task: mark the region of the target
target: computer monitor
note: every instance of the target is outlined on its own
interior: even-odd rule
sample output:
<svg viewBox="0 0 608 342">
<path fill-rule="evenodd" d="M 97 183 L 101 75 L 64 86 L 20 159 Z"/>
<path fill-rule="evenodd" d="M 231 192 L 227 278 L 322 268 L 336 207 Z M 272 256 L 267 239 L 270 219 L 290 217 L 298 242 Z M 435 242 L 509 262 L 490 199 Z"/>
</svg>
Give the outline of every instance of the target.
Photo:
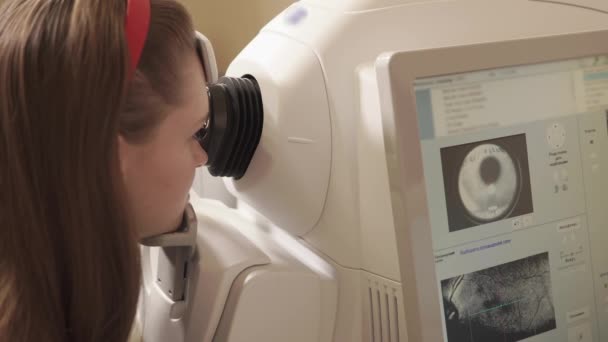
<svg viewBox="0 0 608 342">
<path fill-rule="evenodd" d="M 389 175 L 409 338 L 419 342 L 555 341 L 600 342 L 608 339 L 608 31 L 575 34 L 432 50 L 392 53 L 381 56 L 377 64 Z"/>
</svg>

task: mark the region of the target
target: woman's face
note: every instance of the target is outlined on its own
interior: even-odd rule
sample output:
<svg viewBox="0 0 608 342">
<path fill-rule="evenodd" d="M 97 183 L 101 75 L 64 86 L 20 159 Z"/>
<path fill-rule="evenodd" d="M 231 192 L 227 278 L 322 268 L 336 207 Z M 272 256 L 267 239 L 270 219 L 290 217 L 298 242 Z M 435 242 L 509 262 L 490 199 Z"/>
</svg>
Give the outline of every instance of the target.
<svg viewBox="0 0 608 342">
<path fill-rule="evenodd" d="M 143 143 L 129 143 L 119 137 L 121 168 L 126 185 L 129 208 L 141 238 L 173 231 L 179 227 L 188 198 L 188 194 L 194 178 L 196 168 L 207 163 L 207 155 L 198 142 L 194 135 L 202 126 L 207 118 L 209 107 L 207 96 L 204 90 L 205 82 L 203 69 L 194 50 L 183 62 L 184 81 L 185 101 L 169 113 L 155 130 L 151 139 Z"/>
</svg>

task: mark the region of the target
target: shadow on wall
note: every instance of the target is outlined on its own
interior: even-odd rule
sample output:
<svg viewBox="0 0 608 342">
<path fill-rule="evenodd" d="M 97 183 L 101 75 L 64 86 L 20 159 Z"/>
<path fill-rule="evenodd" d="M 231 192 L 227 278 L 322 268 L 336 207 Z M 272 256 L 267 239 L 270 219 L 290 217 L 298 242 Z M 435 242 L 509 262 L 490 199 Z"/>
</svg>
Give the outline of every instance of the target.
<svg viewBox="0 0 608 342">
<path fill-rule="evenodd" d="M 211 41 L 215 49 L 220 75 L 224 74 L 229 64 L 236 56 L 255 36 L 264 25 L 284 9 L 288 7 L 295 0 L 230 0 L 212 1 L 190 0 L 180 0 L 188 9 L 193 17 L 196 29 L 206 35 Z"/>
</svg>

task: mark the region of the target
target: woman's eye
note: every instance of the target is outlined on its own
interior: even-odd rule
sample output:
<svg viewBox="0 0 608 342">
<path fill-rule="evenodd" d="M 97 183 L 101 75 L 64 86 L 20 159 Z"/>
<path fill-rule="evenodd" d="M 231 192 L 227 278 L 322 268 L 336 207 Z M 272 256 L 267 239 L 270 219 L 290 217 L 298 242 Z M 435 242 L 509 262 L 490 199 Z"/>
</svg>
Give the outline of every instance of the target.
<svg viewBox="0 0 608 342">
<path fill-rule="evenodd" d="M 200 129 L 200 130 L 196 132 L 193 136 L 194 139 L 200 142 L 202 142 L 203 139 L 206 134 L 206 130 L 204 129 Z"/>
<path fill-rule="evenodd" d="M 207 135 L 209 123 L 209 118 L 207 118 L 203 123 L 202 127 L 194 134 L 194 138 L 200 142 L 202 142 L 203 138 Z"/>
</svg>

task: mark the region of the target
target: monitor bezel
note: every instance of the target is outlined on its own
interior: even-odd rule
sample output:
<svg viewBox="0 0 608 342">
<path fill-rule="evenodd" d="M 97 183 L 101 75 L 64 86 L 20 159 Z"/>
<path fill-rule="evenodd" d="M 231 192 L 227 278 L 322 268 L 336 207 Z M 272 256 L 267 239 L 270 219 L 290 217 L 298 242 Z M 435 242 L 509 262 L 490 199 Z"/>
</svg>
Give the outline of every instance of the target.
<svg viewBox="0 0 608 342">
<path fill-rule="evenodd" d="M 608 30 L 558 35 L 422 50 L 386 53 L 377 58 L 376 65 L 381 107 L 385 148 L 394 224 L 402 285 L 408 337 L 410 341 L 427 342 L 443 341 L 444 329 L 435 266 L 426 185 L 423 169 L 418 117 L 416 109 L 414 81 L 418 79 L 502 68 L 548 63 L 608 54 Z"/>
</svg>

